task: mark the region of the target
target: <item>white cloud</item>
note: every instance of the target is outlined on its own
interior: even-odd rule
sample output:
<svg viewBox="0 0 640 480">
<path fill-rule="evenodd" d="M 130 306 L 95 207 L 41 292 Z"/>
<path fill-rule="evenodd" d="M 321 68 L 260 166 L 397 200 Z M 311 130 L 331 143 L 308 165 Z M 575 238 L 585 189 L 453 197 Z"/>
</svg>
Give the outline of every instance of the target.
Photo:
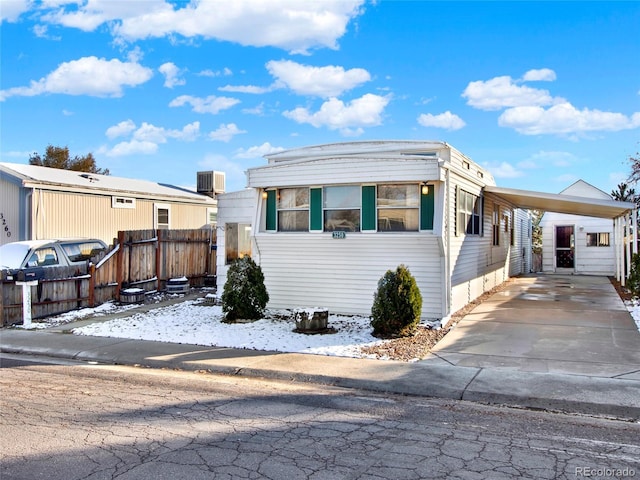
<svg viewBox="0 0 640 480">
<path fill-rule="evenodd" d="M 417 120 L 419 124 L 425 127 L 431 127 L 442 128 L 448 130 L 458 130 L 464 127 L 466 124 L 460 117 L 447 111 L 439 115 L 425 114 L 421 114 Z"/>
<path fill-rule="evenodd" d="M 184 141 L 194 141 L 199 135 L 200 123 L 196 121 L 185 126 L 182 130 L 166 129 L 162 127 L 158 127 L 145 122 L 133 133 L 134 140 L 151 142 L 156 143 L 166 143 L 168 138 L 172 138 Z"/>
<path fill-rule="evenodd" d="M 227 67 L 226 67 L 221 71 L 215 71 L 208 69 L 202 71 L 197 74 L 199 76 L 209 77 L 230 76 L 233 74 L 231 70 Z"/>
<path fill-rule="evenodd" d="M 165 76 L 164 86 L 168 88 L 173 88 L 174 86 L 185 85 L 186 81 L 181 77 L 183 71 L 177 67 L 174 63 L 170 62 L 166 62 L 157 69 Z"/>
<path fill-rule="evenodd" d="M 495 178 L 516 178 L 524 176 L 524 172 L 518 170 L 509 163 L 505 162 L 495 165 L 487 164 L 486 167 Z"/>
<path fill-rule="evenodd" d="M 556 74 L 553 70 L 546 68 L 541 69 L 537 69 L 529 70 L 523 77 L 524 81 L 556 81 Z"/>
<path fill-rule="evenodd" d="M 574 174 L 563 174 L 552 179 L 556 182 L 568 185 L 575 183 L 580 178 Z"/>
<path fill-rule="evenodd" d="M 554 98 L 545 90 L 537 89 L 525 86 L 517 85 L 511 77 L 507 76 L 501 76 L 485 81 L 478 81 L 470 82 L 462 94 L 463 97 L 467 98 L 467 104 L 475 108 L 486 110 L 498 110 L 507 107 L 550 105 L 555 102 Z"/>
<path fill-rule="evenodd" d="M 288 60 L 281 61 L 269 61 L 266 66 L 271 75 L 275 77 L 278 84 L 283 85 L 299 95 L 310 95 L 324 98 L 337 97 L 343 93 L 371 80 L 369 72 L 360 68 L 346 70 L 340 66 L 329 66 L 319 67 L 304 65 Z"/>
<path fill-rule="evenodd" d="M 539 106 L 522 106 L 508 109 L 500 115 L 498 122 L 500 126 L 512 128 L 521 133 L 527 135 L 552 134 L 568 134 L 598 131 L 617 131 L 631 129 L 640 127 L 640 112 L 635 113 L 630 117 L 620 113 L 607 112 L 585 109 L 579 110 L 569 103 L 565 102 L 546 109 Z"/>
<path fill-rule="evenodd" d="M 300 107 L 293 110 L 283 112 L 284 116 L 299 123 L 307 123 L 317 128 L 325 126 L 331 130 L 340 129 L 345 135 L 352 135 L 352 128 L 370 127 L 380 125 L 382 121 L 382 113 L 390 100 L 389 96 L 380 96 L 372 94 L 367 94 L 362 97 L 354 100 L 347 104 L 335 98 L 330 99 L 323 103 L 319 111 L 312 113 L 306 108 Z"/>
<path fill-rule="evenodd" d="M 274 89 L 271 87 L 265 87 L 253 86 L 249 85 L 241 86 L 226 85 L 226 86 L 221 87 L 217 90 L 228 92 L 240 93 L 255 94 L 261 94 L 268 93 Z"/>
<path fill-rule="evenodd" d="M 144 83 L 150 79 L 153 74 L 151 70 L 136 63 L 124 62 L 117 59 L 108 60 L 91 56 L 60 64 L 57 69 L 38 81 L 32 81 L 28 87 L 14 87 L 0 92 L 0 99 L 4 100 L 12 96 L 34 96 L 49 93 L 76 95 L 85 95 L 101 97 L 122 97 L 124 86 L 134 86 Z"/>
<path fill-rule="evenodd" d="M 9 22 L 13 22 L 17 21 L 20 15 L 28 10 L 30 6 L 30 0 L 2 0 L 2 5 L 0 9 L 0 24 L 5 21 Z"/>
<path fill-rule="evenodd" d="M 128 119 L 108 128 L 105 134 L 109 139 L 112 139 L 123 136 L 127 136 L 133 132 L 136 128 L 135 124 L 132 120 Z"/>
<path fill-rule="evenodd" d="M 115 157 L 132 155 L 137 154 L 142 154 L 147 155 L 156 153 L 158 149 L 157 143 L 135 140 L 127 142 L 122 142 L 116 145 L 105 153 L 107 157 Z"/>
<path fill-rule="evenodd" d="M 361 14 L 365 0 L 324 0 L 320 2 L 302 2 L 298 0 L 227 0 L 171 3 L 164 0 L 150 0 L 131 2 L 115 2 L 111 0 L 94 0 L 87 2 L 71 2 L 68 9 L 57 9 L 45 17 L 49 22 L 91 31 L 103 24 L 108 24 L 116 37 L 131 41 L 147 38 L 179 35 L 187 38 L 200 37 L 238 43 L 242 45 L 259 47 L 270 46 L 281 48 L 296 53 L 307 53 L 309 49 L 320 48 L 337 49 L 337 40 L 345 34 L 348 23 Z"/>
<path fill-rule="evenodd" d="M 264 114 L 264 102 L 261 102 L 260 104 L 253 108 L 248 108 L 242 109 L 242 113 L 260 116 Z"/>
<path fill-rule="evenodd" d="M 167 129 L 163 127 L 158 127 L 144 121 L 138 129 L 132 120 L 126 120 L 108 129 L 106 133 L 107 137 L 111 139 L 132 134 L 132 140 L 119 143 L 111 149 L 104 149 L 105 154 L 112 157 L 139 154 L 152 154 L 158 151 L 159 144 L 167 143 L 168 139 L 175 139 L 188 142 L 193 141 L 199 136 L 200 125 L 198 121 L 185 125 L 181 130 L 175 129 Z"/>
<path fill-rule="evenodd" d="M 179 107 L 188 104 L 192 106 L 192 110 L 197 113 L 205 113 L 216 114 L 223 110 L 228 109 L 241 102 L 235 98 L 210 96 L 203 98 L 195 97 L 187 95 L 182 95 L 171 101 L 169 105 L 171 107 Z"/>
<path fill-rule="evenodd" d="M 242 149 L 237 150 L 234 155 L 235 158 L 250 159 L 257 158 L 261 158 L 268 154 L 280 152 L 285 149 L 281 147 L 276 147 L 272 146 L 268 141 L 259 146 L 253 146 L 246 150 Z"/>
<path fill-rule="evenodd" d="M 242 134 L 247 132 L 238 128 L 236 124 L 232 123 L 228 124 L 221 124 L 217 130 L 213 131 L 208 134 L 208 138 L 212 140 L 225 142 L 229 142 L 235 135 Z"/>
<path fill-rule="evenodd" d="M 529 169 L 542 168 L 549 165 L 562 168 L 575 164 L 578 159 L 574 154 L 568 152 L 558 151 L 548 151 L 542 150 L 533 154 L 528 158 L 518 163 L 519 168 Z"/>
</svg>

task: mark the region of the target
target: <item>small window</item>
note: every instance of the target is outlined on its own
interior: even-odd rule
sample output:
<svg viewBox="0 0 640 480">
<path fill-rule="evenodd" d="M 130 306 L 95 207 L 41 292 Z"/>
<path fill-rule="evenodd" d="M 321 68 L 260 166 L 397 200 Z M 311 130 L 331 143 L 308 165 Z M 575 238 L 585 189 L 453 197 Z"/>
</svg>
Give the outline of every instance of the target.
<svg viewBox="0 0 640 480">
<path fill-rule="evenodd" d="M 155 229 L 170 229 L 170 209 L 169 205 L 159 204 L 154 204 L 155 216 Z"/>
<path fill-rule="evenodd" d="M 112 196 L 112 208 L 135 209 L 135 198 L 120 197 Z"/>
<path fill-rule="evenodd" d="M 587 247 L 610 247 L 610 232 L 604 232 L 602 233 L 587 233 Z"/>
<path fill-rule="evenodd" d="M 481 198 L 459 188 L 458 192 L 457 207 L 457 230 L 458 234 L 477 235 L 481 235 Z"/>
<path fill-rule="evenodd" d="M 500 246 L 500 215 L 499 206 L 494 206 L 493 214 L 492 219 L 492 246 Z"/>
<path fill-rule="evenodd" d="M 339 231 L 356 232 L 360 231 L 360 223 L 361 191 L 360 186 L 334 186 L 330 187 L 324 187 L 323 203 L 324 211 L 324 231 Z"/>
<path fill-rule="evenodd" d="M 419 213 L 420 191 L 419 186 L 414 184 L 410 185 L 378 185 L 377 190 L 377 227 L 378 231 L 419 231 Z"/>
<path fill-rule="evenodd" d="M 217 216 L 218 210 L 217 212 L 217 207 L 212 207 L 214 208 L 207 208 L 207 224 L 210 225 L 217 225 Z"/>
<path fill-rule="evenodd" d="M 278 190 L 277 204 L 278 218 L 278 231 L 291 232 L 305 232 L 309 230 L 309 188 L 304 187 L 300 188 L 285 188 Z"/>
<path fill-rule="evenodd" d="M 230 264 L 235 260 L 247 256 L 251 256 L 251 226 L 247 224 L 230 223 L 225 225 L 225 243 L 226 265 Z"/>
</svg>

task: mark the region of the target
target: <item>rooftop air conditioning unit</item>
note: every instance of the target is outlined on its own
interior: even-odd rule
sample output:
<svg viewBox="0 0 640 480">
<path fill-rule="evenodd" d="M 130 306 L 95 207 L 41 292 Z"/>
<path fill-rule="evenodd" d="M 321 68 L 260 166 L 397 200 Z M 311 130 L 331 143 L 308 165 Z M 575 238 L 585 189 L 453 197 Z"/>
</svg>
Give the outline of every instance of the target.
<svg viewBox="0 0 640 480">
<path fill-rule="evenodd" d="M 209 171 L 203 171 L 201 172 L 197 172 L 197 192 L 213 197 L 217 195 L 225 192 L 225 172 Z"/>
</svg>

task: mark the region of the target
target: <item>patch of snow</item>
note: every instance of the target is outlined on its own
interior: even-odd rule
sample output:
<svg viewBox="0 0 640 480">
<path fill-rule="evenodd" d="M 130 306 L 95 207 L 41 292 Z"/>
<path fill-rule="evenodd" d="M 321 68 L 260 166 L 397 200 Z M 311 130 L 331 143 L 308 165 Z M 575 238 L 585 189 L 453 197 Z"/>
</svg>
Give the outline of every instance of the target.
<svg viewBox="0 0 640 480">
<path fill-rule="evenodd" d="M 307 335 L 294 332 L 295 323 L 291 318 L 291 311 L 274 310 L 267 312 L 268 317 L 249 323 L 228 324 L 222 321 L 224 317 L 222 307 L 206 305 L 200 299 L 185 301 L 174 305 L 162 307 L 143 313 L 133 313 L 129 317 L 101 322 L 73 329 L 74 334 L 83 335 L 148 340 L 187 344 L 257 350 L 315 354 L 361 358 L 374 357 L 361 354 L 360 347 L 379 344 L 386 342 L 373 336 L 369 318 L 353 316 L 329 315 L 329 326 L 335 329 L 337 333 Z"/>
<path fill-rule="evenodd" d="M 635 298 L 631 301 L 625 301 L 625 305 L 630 313 L 635 322 L 640 332 L 640 299 Z"/>
</svg>

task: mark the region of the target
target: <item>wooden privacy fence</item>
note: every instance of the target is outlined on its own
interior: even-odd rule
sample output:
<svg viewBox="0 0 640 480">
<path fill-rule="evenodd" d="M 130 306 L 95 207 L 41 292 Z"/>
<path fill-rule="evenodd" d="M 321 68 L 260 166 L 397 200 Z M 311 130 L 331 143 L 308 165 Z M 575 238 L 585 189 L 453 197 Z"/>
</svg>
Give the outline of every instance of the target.
<svg viewBox="0 0 640 480">
<path fill-rule="evenodd" d="M 37 319 L 84 307 L 93 307 L 111 300 L 120 300 L 120 291 L 131 288 L 138 288 L 147 291 L 164 290 L 169 279 L 187 277 L 190 286 L 215 285 L 216 262 L 215 257 L 216 239 L 212 230 L 200 229 L 196 230 L 154 230 L 120 231 L 112 249 L 95 257 L 86 265 L 70 267 L 48 267 L 43 270 L 45 275 L 36 285 L 31 287 L 32 305 L 32 318 Z M 8 279 L 5 271 L 0 277 L 0 326 L 22 323 L 23 316 L 22 303 L 23 287 Z"/>
</svg>

